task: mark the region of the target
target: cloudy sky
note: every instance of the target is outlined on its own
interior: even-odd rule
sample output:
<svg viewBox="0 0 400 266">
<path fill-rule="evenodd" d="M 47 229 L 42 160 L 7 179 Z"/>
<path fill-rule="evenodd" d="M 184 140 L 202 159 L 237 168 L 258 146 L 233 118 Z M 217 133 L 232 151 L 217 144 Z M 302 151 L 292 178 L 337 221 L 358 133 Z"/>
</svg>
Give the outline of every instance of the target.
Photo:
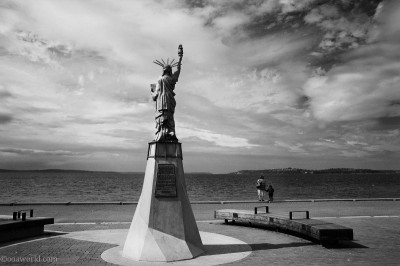
<svg viewBox="0 0 400 266">
<path fill-rule="evenodd" d="M 51 168 L 124 171 L 145 171 L 147 143 L 152 140 L 154 132 L 154 104 L 150 97 L 150 83 L 154 83 L 161 74 L 161 68 L 151 62 L 156 59 L 177 58 L 177 46 L 183 44 L 184 54 L 181 76 L 176 88 L 177 107 L 175 116 L 177 136 L 183 144 L 185 172 L 199 171 L 223 173 L 246 169 L 293 167 L 317 169 L 335 167 L 386 169 L 400 169 L 400 5 L 399 1 L 303 0 L 256 0 L 252 1 L 222 0 L 163 1 L 159 0 L 127 1 L 95 0 L 56 0 L 14 1 L 0 0 L 0 168 L 17 169 L 36 169 Z"/>
</svg>

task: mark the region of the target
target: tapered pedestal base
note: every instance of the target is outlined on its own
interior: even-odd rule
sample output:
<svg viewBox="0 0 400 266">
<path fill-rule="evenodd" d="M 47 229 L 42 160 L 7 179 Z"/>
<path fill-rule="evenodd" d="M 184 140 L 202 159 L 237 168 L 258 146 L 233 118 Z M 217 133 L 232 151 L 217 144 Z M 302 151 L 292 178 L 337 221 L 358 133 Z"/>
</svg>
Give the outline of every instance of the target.
<svg viewBox="0 0 400 266">
<path fill-rule="evenodd" d="M 203 246 L 190 203 L 187 195 L 182 160 L 181 143 L 155 142 L 151 142 L 149 146 L 147 163 L 145 177 L 142 191 L 123 250 L 123 257 L 138 261 L 160 261 L 164 262 L 191 259 L 203 253 Z"/>
</svg>

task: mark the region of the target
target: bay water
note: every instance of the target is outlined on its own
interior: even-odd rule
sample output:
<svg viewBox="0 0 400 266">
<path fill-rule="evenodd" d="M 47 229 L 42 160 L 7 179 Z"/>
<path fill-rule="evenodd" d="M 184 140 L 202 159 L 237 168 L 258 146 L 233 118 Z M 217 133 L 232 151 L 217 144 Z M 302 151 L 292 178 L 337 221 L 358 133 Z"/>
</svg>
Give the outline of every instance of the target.
<svg viewBox="0 0 400 266">
<path fill-rule="evenodd" d="M 72 172 L 55 173 L 35 172 L 12 172 L 10 173 L 0 173 L 0 203 L 24 202 L 85 202 L 138 201 L 142 187 L 144 174 L 128 173 L 113 173 L 91 172 L 80 173 Z M 265 174 L 267 185 L 272 184 L 275 190 L 274 200 L 301 199 L 369 198 L 400 198 L 400 174 L 276 174 L 270 176 Z M 189 174 L 185 174 L 188 194 L 191 201 L 203 201 L 216 200 L 220 201 L 237 200 L 257 200 L 256 182 L 258 176 L 230 174 Z"/>
</svg>

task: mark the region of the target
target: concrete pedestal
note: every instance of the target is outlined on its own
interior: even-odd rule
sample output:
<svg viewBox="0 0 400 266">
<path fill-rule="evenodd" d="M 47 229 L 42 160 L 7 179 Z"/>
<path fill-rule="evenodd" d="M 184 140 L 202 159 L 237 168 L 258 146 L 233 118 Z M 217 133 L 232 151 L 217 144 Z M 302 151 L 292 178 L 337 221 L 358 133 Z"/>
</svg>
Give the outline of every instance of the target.
<svg viewBox="0 0 400 266">
<path fill-rule="evenodd" d="M 126 240 L 123 250 L 123 257 L 137 261 L 160 261 L 164 262 L 190 259 L 202 254 L 204 249 L 190 203 L 187 195 L 182 160 L 182 151 L 180 143 L 164 142 L 150 142 L 148 151 L 146 171 L 142 191 Z"/>
</svg>

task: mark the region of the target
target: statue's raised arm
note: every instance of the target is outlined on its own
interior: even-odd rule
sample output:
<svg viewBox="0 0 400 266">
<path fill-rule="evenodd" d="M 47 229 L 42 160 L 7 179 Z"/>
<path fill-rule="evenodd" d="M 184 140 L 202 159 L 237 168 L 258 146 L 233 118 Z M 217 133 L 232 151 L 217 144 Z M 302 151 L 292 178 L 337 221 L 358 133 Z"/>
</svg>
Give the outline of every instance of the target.
<svg viewBox="0 0 400 266">
<path fill-rule="evenodd" d="M 181 65 L 183 54 L 183 49 L 182 45 L 179 45 L 178 50 L 179 61 L 174 63 L 174 58 L 170 63 L 169 58 L 165 62 L 162 58 L 161 61 L 155 60 L 154 63 L 162 67 L 163 71 L 162 76 L 158 80 L 156 84 L 151 84 L 151 95 L 153 100 L 156 101 L 156 115 L 155 113 L 156 126 L 155 141 L 160 142 L 178 142 L 175 131 L 174 113 L 176 104 L 174 91 L 176 82 L 178 81 L 181 69 Z M 172 74 L 172 67 L 177 67 L 177 71 Z"/>
<path fill-rule="evenodd" d="M 177 66 L 177 70 L 175 71 L 173 75 L 177 83 L 177 81 L 178 81 L 181 69 L 183 54 L 183 49 L 182 45 L 179 45 L 178 50 L 179 61 L 178 62 L 176 66 Z"/>
</svg>

